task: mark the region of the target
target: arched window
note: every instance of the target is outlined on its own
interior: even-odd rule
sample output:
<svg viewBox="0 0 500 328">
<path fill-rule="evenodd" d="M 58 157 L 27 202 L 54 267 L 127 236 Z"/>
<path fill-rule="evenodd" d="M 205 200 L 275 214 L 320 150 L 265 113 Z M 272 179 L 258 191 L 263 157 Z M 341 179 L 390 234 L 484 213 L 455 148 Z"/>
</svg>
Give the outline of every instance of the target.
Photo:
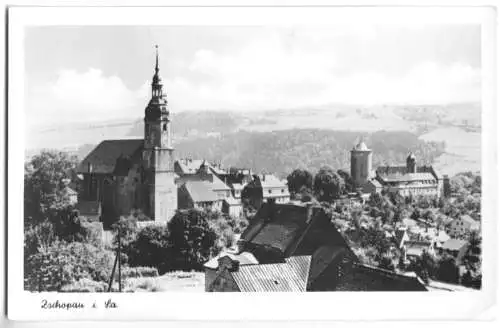
<svg viewBox="0 0 500 328">
<path fill-rule="evenodd" d="M 167 131 L 167 125 L 165 122 L 163 125 L 163 131 Z"/>
</svg>

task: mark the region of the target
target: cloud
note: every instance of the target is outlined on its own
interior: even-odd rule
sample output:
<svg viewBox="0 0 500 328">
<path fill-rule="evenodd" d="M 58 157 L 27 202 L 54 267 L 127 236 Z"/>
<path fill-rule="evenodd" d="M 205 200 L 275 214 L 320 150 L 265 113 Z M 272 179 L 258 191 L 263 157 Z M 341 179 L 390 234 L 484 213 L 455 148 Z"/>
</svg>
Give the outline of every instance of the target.
<svg viewBox="0 0 500 328">
<path fill-rule="evenodd" d="M 144 87 L 138 90 L 130 90 L 118 76 L 105 76 L 100 69 L 90 68 L 84 72 L 78 72 L 74 70 L 62 70 L 58 72 L 55 81 L 39 85 L 30 90 L 27 98 L 27 114 L 37 115 L 31 123 L 36 124 L 59 122 L 86 121 L 134 117 L 141 115 L 141 109 L 145 104 L 147 94 Z"/>
<path fill-rule="evenodd" d="M 218 53 L 210 49 L 201 49 L 196 52 L 192 61 L 187 68 L 191 74 L 198 73 L 211 78 L 202 83 L 196 83 L 192 80 L 182 77 L 176 77 L 166 80 L 170 102 L 174 110 L 197 109 L 216 109 L 221 108 L 239 110 L 287 108 L 320 105 L 331 103 L 366 104 L 377 104 L 398 103 L 419 104 L 426 103 L 441 104 L 456 102 L 481 101 L 481 70 L 461 62 L 439 63 L 432 61 L 416 62 L 398 74 L 388 74 L 382 70 L 372 69 L 352 70 L 345 72 L 335 56 L 335 50 L 329 45 L 318 41 L 321 35 L 315 37 L 315 46 L 305 47 L 301 38 L 296 42 L 288 42 L 280 33 L 273 33 L 266 38 L 249 43 L 234 53 Z M 368 32 L 366 37 L 372 37 Z"/>
</svg>

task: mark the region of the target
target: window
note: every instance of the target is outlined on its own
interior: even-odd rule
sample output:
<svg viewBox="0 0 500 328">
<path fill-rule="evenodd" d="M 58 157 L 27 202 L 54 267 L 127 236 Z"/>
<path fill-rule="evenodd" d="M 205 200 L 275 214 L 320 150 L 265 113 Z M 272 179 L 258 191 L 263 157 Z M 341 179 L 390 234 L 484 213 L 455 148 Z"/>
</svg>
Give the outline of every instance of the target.
<svg viewBox="0 0 500 328">
<path fill-rule="evenodd" d="M 163 131 L 167 131 L 167 125 L 165 122 L 163 125 Z"/>
<path fill-rule="evenodd" d="M 272 192 L 272 190 L 268 190 L 268 193 L 271 194 Z"/>
</svg>

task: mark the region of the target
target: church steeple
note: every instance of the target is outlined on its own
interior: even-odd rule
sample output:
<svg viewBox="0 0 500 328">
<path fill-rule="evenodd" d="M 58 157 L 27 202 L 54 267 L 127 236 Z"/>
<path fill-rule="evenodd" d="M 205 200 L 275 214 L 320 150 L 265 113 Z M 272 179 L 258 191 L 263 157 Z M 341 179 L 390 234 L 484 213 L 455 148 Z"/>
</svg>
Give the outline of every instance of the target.
<svg viewBox="0 0 500 328">
<path fill-rule="evenodd" d="M 159 60 L 158 49 L 158 45 L 155 46 L 156 50 L 156 56 L 155 73 L 152 80 L 152 97 L 155 98 L 162 98 L 163 96 L 163 89 L 162 91 L 163 86 L 161 77 L 159 74 Z"/>
</svg>

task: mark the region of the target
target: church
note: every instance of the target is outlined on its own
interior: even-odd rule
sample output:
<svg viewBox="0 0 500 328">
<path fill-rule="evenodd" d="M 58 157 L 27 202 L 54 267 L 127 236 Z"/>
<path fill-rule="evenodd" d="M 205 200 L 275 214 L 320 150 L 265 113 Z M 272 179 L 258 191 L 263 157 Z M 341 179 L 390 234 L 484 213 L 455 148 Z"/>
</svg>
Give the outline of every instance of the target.
<svg viewBox="0 0 500 328">
<path fill-rule="evenodd" d="M 128 215 L 134 210 L 139 210 L 146 216 L 155 221 L 166 222 L 171 219 L 178 207 L 176 180 L 177 176 L 174 170 L 174 149 L 172 144 L 171 119 L 166 95 L 159 72 L 157 48 L 155 71 L 151 86 L 151 97 L 144 113 L 144 139 L 106 140 L 101 142 L 80 164 L 77 170 L 83 177 L 81 191 L 77 207 L 82 215 L 99 218 L 107 228 L 120 217 Z"/>
<path fill-rule="evenodd" d="M 405 197 L 410 196 L 420 196 L 420 195 L 440 197 L 442 195 L 446 196 L 449 183 L 448 176 L 439 174 L 437 170 L 431 165 L 426 165 L 418 166 L 416 157 L 411 151 L 406 160 L 406 165 L 390 166 L 380 166 L 374 170 L 372 168 L 372 150 L 367 147 L 362 140 L 355 145 L 351 151 L 351 176 L 353 180 L 354 187 L 364 193 L 381 192 L 383 189 L 392 193 L 398 193 Z"/>
</svg>

